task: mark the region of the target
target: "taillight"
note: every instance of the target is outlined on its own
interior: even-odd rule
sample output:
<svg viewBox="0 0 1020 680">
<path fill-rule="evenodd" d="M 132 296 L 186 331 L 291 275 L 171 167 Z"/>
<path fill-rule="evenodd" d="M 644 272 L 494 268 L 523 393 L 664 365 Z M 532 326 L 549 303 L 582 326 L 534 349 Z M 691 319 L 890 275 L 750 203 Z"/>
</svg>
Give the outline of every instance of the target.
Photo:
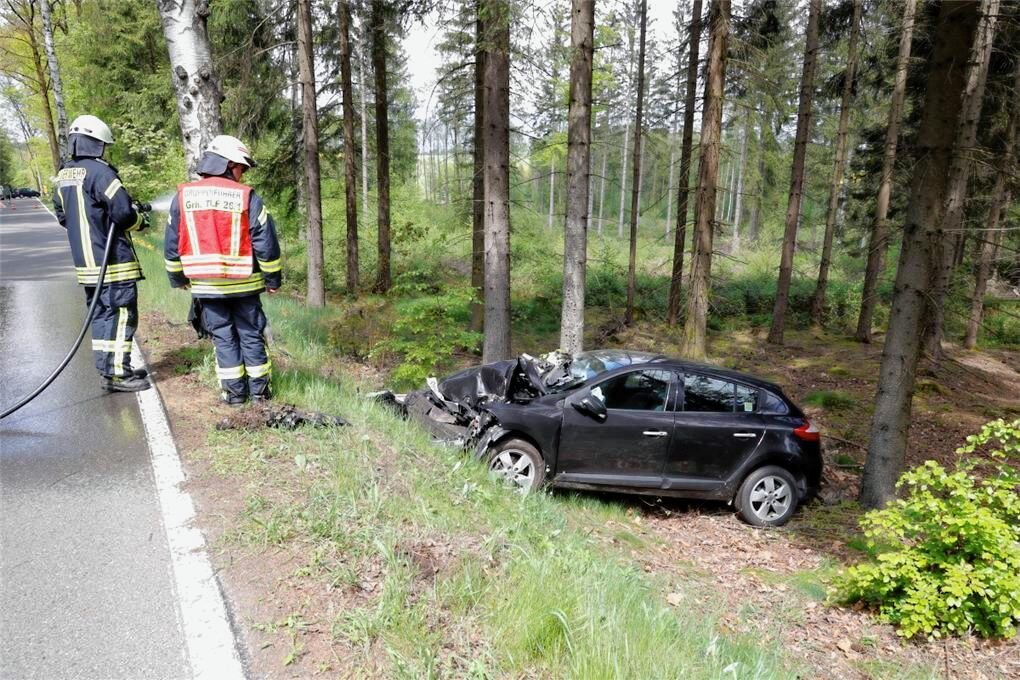
<svg viewBox="0 0 1020 680">
<path fill-rule="evenodd" d="M 812 442 L 816 442 L 820 441 L 820 431 L 809 421 L 805 420 L 804 424 L 793 430 L 793 434 L 802 441 Z"/>
</svg>

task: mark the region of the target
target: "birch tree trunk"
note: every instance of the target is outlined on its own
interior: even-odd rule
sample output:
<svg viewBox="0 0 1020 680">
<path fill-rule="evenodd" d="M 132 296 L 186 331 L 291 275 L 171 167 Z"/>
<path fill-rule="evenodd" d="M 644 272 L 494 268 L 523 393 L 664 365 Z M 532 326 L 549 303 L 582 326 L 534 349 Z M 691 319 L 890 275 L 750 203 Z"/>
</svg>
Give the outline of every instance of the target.
<svg viewBox="0 0 1020 680">
<path fill-rule="evenodd" d="M 777 290 L 768 342 L 775 344 L 783 344 L 786 315 L 801 204 L 807 143 L 811 125 L 814 79 L 817 60 L 819 15 L 821 10 L 821 0 L 809 0 L 809 12 L 801 86 L 800 90 L 797 131 L 795 139 L 793 165 Z"/>
<path fill-rule="evenodd" d="M 485 129 L 484 122 L 485 90 L 484 69 L 485 47 L 485 28 L 483 16 L 482 0 L 475 0 L 476 15 L 475 40 L 473 142 L 472 205 L 472 286 L 475 292 L 475 298 L 471 305 L 471 330 L 481 332 L 484 326 L 485 262 L 484 181 L 484 168 L 485 162 L 484 147 Z"/>
<path fill-rule="evenodd" d="M 387 46 L 386 23 L 387 15 L 386 0 L 373 0 L 371 14 L 371 52 L 375 89 L 375 112 L 378 236 L 378 271 L 374 288 L 376 292 L 387 292 L 392 285 L 390 260 L 391 252 L 390 229 L 390 190 L 387 67 L 386 56 Z"/>
<path fill-rule="evenodd" d="M 351 12 L 349 0 L 339 0 L 339 40 L 343 118 L 343 131 L 345 178 L 346 218 L 346 286 L 348 294 L 357 295 L 359 272 L 357 197 L 357 178 L 355 156 L 356 147 L 354 136 L 354 106 L 352 89 L 350 30 Z"/>
<path fill-rule="evenodd" d="M 869 443 L 859 500 L 865 508 L 881 507 L 895 496 L 895 485 L 904 465 L 926 297 L 928 293 L 930 263 L 928 247 L 936 226 L 942 221 L 954 142 L 962 115 L 963 95 L 966 85 L 966 64 L 977 35 L 979 2 L 970 1 L 941 4 L 932 39 L 933 53 L 929 60 L 926 90 L 916 144 L 918 151 L 915 160 L 888 330 L 884 344 Z"/>
<path fill-rule="evenodd" d="M 172 71 L 187 171 L 191 178 L 197 178 L 196 167 L 203 151 L 215 136 L 222 133 L 220 108 L 221 94 L 214 76 L 210 45 L 206 25 L 210 12 L 208 0 L 157 0 L 164 35 L 167 45 Z"/>
<path fill-rule="evenodd" d="M 983 0 L 981 4 L 981 18 L 978 30 L 978 39 L 975 43 L 968 68 L 964 107 L 953 155 L 949 181 L 945 195 L 946 207 L 931 244 L 932 270 L 932 289 L 927 301 L 928 312 L 925 316 L 924 337 L 924 351 L 937 363 L 943 356 L 941 343 L 945 325 L 945 305 L 952 279 L 957 237 L 963 225 L 963 216 L 971 167 L 977 140 L 977 130 L 980 119 L 987 77 L 999 12 L 999 0 Z"/>
<path fill-rule="evenodd" d="M 713 247 L 713 218 L 715 207 L 721 144 L 722 113 L 727 45 L 730 36 L 730 0 L 717 0 L 711 4 L 708 19 L 710 31 L 700 146 L 700 157 L 695 212 L 694 252 L 683 334 L 683 354 L 692 360 L 704 361 L 706 354 L 706 328 L 711 276 L 711 259 Z"/>
<path fill-rule="evenodd" d="M 634 175 L 631 197 L 629 258 L 627 288 L 627 299 L 625 313 L 625 324 L 629 325 L 633 324 L 636 293 L 636 271 L 638 222 L 640 217 L 640 196 L 642 180 L 643 113 L 645 80 L 644 74 L 647 13 L 647 0 L 640 0 L 640 17 L 638 62 L 637 69 L 637 96 L 634 129 L 633 170 Z"/>
<path fill-rule="evenodd" d="M 701 29 L 702 0 L 694 0 L 689 35 L 686 92 L 677 203 L 677 224 L 674 236 L 674 248 L 667 315 L 667 322 L 671 327 L 677 324 L 681 300 L 681 289 L 688 208 L 694 115 Z"/>
<path fill-rule="evenodd" d="M 57 114 L 57 141 L 60 159 L 68 158 L 68 121 L 65 108 L 60 70 L 54 46 L 50 0 L 40 0 L 40 5 L 43 24 L 44 45 L 46 54 L 50 78 L 50 87 L 53 93 Z"/>
<path fill-rule="evenodd" d="M 856 74 L 857 46 L 862 9 L 862 0 L 854 0 L 852 22 L 848 44 L 848 55 L 844 82 L 842 91 L 833 169 L 832 173 L 821 257 L 816 285 L 811 304 L 810 315 L 812 324 L 820 327 L 823 322 L 826 300 L 827 285 L 833 244 L 847 155 L 849 116 L 853 93 L 853 87 Z"/>
<path fill-rule="evenodd" d="M 325 303 L 320 172 L 318 145 L 318 128 L 312 24 L 310 0 L 297 0 L 297 15 L 298 54 L 302 95 L 302 125 L 305 155 L 307 210 L 307 230 L 306 234 L 307 252 L 307 304 L 312 307 L 323 307 Z"/>
<path fill-rule="evenodd" d="M 484 162 L 483 181 L 485 232 L 485 323 L 482 361 L 486 363 L 509 358 L 511 354 L 510 288 L 509 131 L 509 94 L 510 8 L 508 0 L 480 0 L 480 6 L 486 25 L 484 68 Z"/>
<path fill-rule="evenodd" d="M 630 121 L 628 118 L 625 128 L 621 153 L 621 185 L 619 203 L 619 208 L 617 230 L 617 237 L 622 239 L 623 235 L 623 224 L 626 187 L 627 183 L 627 153 L 630 135 Z"/>
<path fill-rule="evenodd" d="M 872 323 L 877 302 L 878 283 L 885 267 L 885 255 L 888 245 L 889 227 L 887 223 L 897 151 L 899 131 L 902 120 L 905 90 L 912 44 L 916 0 L 905 0 L 895 78 L 888 119 L 883 155 L 883 161 L 874 217 L 871 230 L 860 312 L 855 337 L 859 342 L 870 343 L 872 339 Z"/>
<path fill-rule="evenodd" d="M 1018 64 L 1013 85 L 1013 103 L 1007 126 L 1006 137 L 992 195 L 993 199 L 987 222 L 987 228 L 983 236 L 978 232 L 977 263 L 975 270 L 975 284 L 964 342 L 965 348 L 972 349 L 976 347 L 979 330 L 983 315 L 983 303 L 992 266 L 995 248 L 1003 232 L 998 230 L 1008 212 L 1012 198 L 1012 189 L 1007 178 L 1016 176 L 1017 164 L 1014 151 L 1020 110 L 1020 66 Z"/>
<path fill-rule="evenodd" d="M 566 215 L 564 226 L 564 252 L 563 301 L 561 315 L 560 348 L 572 354 L 580 352 L 583 348 L 585 296 L 587 233 L 591 191 L 590 182 L 590 147 L 592 123 L 592 87 L 594 12 L 595 0 L 571 0 L 571 56 L 569 92 Z"/>
</svg>

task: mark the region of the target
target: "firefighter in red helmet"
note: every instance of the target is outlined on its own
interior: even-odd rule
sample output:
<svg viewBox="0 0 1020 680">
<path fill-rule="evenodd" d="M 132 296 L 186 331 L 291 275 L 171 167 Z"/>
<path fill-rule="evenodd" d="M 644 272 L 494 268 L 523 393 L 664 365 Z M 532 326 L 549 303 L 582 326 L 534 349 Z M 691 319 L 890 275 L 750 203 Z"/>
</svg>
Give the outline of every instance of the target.
<svg viewBox="0 0 1020 680">
<path fill-rule="evenodd" d="M 235 137 L 220 135 L 212 140 L 198 163 L 199 180 L 180 185 L 171 205 L 164 245 L 165 264 L 172 287 L 188 288 L 200 304 L 201 325 L 212 337 L 215 348 L 216 369 L 225 403 L 236 406 L 270 399 L 271 363 L 267 351 L 265 335 L 267 324 L 260 297 L 263 290 L 273 294 L 281 285 L 280 247 L 273 221 L 260 197 L 248 186 L 241 182 L 242 175 L 255 164 L 247 147 Z"/>
</svg>

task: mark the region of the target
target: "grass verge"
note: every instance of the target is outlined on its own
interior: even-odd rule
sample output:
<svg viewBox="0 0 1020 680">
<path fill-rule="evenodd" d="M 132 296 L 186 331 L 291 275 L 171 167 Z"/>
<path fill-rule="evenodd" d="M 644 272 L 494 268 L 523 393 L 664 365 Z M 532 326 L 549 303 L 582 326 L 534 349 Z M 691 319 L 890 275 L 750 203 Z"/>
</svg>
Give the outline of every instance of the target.
<svg viewBox="0 0 1020 680">
<path fill-rule="evenodd" d="M 543 494 L 521 497 L 491 481 L 482 468 L 457 451 L 437 447 L 421 429 L 363 398 L 363 385 L 336 370 L 327 330 L 337 310 L 309 310 L 283 296 L 265 299 L 274 334 L 275 387 L 280 400 L 346 417 L 354 425 L 336 430 L 210 432 L 207 449 L 214 471 L 244 480 L 246 495 L 242 516 L 227 540 L 253 548 L 288 545 L 307 557 L 296 575 L 327 585 L 346 603 L 329 614 L 328 628 L 334 642 L 355 652 L 345 657 L 345 674 L 390 677 L 759 678 L 792 677 L 795 673 L 776 643 L 721 631 L 714 599 L 697 590 L 696 579 L 686 586 L 647 574 L 628 558 L 631 543 L 607 541 L 605 532 L 631 523 L 625 507 L 592 499 Z M 183 320 L 189 296 L 166 286 L 156 239 L 140 241 L 139 254 L 150 277 L 141 287 L 142 307 Z M 684 602 L 699 602 L 699 607 L 673 608 L 664 601 L 664 592 L 691 589 Z M 299 663 L 303 648 L 296 639 L 281 664 Z M 201 363 L 194 370 L 215 390 L 211 372 Z M 283 627 L 295 632 L 307 626 L 289 618 Z"/>
</svg>

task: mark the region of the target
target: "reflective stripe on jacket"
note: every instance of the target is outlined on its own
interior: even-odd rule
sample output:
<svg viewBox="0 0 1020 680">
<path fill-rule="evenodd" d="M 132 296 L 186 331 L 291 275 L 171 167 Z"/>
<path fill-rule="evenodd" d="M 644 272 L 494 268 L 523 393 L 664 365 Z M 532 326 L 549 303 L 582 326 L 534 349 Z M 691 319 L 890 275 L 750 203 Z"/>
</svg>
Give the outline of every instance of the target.
<svg viewBox="0 0 1020 680">
<path fill-rule="evenodd" d="M 142 215 L 134 210 L 131 198 L 121 182 L 115 169 L 104 161 L 96 158 L 78 158 L 64 163 L 57 176 L 54 204 L 57 219 L 67 231 L 78 282 L 91 287 L 97 284 L 99 271 L 106 245 L 112 231 L 115 241 L 105 279 L 108 283 L 138 280 L 144 278 L 128 232 L 143 228 Z"/>
</svg>

